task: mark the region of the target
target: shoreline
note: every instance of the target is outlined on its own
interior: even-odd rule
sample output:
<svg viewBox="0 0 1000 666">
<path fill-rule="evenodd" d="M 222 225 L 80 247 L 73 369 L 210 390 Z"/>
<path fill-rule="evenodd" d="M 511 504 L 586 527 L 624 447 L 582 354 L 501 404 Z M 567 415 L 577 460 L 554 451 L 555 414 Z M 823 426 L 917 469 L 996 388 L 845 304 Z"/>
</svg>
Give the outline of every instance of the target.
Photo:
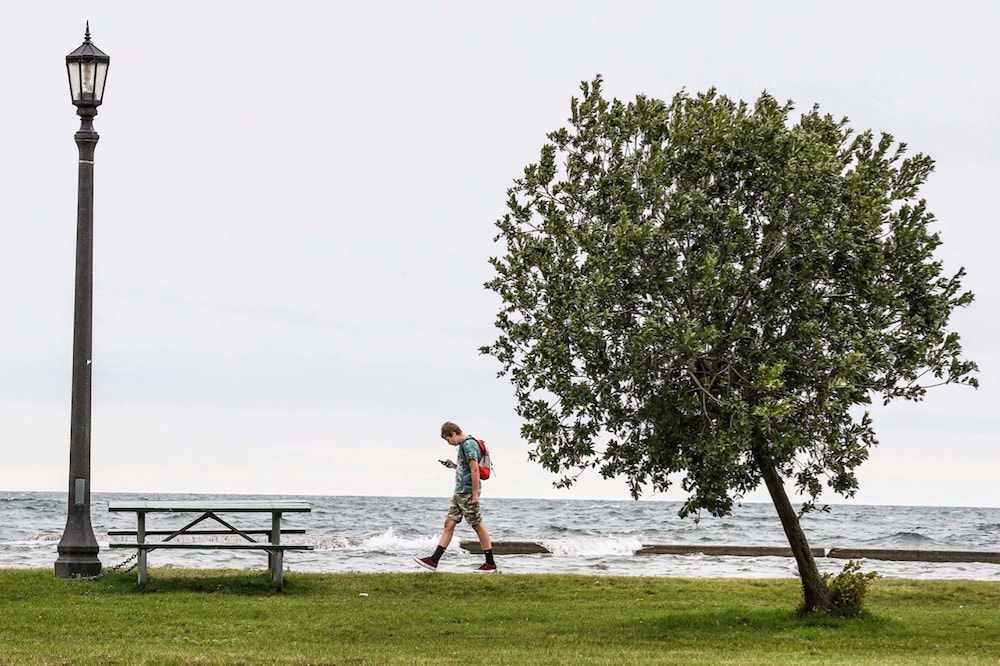
<svg viewBox="0 0 1000 666">
<path fill-rule="evenodd" d="M 929 549 L 878 549 L 856 548 L 828 548 L 814 547 L 809 550 L 815 558 L 858 560 L 863 559 L 893 561 L 955 563 L 977 563 L 1000 564 L 1000 552 Z M 724 545 L 662 544 L 645 544 L 632 554 L 638 556 L 667 555 L 696 555 L 762 557 L 794 557 L 790 547 Z M 552 554 L 542 543 L 530 541 L 493 541 L 493 552 L 497 555 Z M 482 554 L 483 550 L 478 541 L 464 540 L 460 544 L 463 549 L 473 554 Z"/>
</svg>

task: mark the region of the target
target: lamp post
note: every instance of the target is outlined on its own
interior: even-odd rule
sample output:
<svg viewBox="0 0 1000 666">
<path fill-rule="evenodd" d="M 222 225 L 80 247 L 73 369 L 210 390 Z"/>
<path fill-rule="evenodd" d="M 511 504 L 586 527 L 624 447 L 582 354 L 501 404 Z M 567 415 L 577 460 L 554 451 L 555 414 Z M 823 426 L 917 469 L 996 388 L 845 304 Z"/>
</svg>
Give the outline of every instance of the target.
<svg viewBox="0 0 1000 666">
<path fill-rule="evenodd" d="M 91 383 L 93 262 L 93 193 L 94 155 L 99 136 L 93 127 L 93 119 L 102 100 L 110 58 L 91 42 L 88 21 L 83 44 L 65 57 L 72 99 L 82 123 L 74 137 L 79 151 L 77 229 L 72 384 L 68 512 L 66 525 L 58 547 L 58 557 L 55 563 L 55 576 L 63 578 L 97 575 L 102 569 L 98 557 L 99 547 L 93 532 L 90 513 Z"/>
</svg>

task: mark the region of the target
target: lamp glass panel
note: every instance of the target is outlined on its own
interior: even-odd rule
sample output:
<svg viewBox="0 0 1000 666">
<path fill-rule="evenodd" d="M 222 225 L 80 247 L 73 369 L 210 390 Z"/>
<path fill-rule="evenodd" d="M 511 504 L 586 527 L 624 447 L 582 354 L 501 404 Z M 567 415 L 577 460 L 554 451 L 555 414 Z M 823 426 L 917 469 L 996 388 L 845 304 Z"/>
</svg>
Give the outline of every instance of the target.
<svg viewBox="0 0 1000 666">
<path fill-rule="evenodd" d="M 109 63 L 101 62 L 96 63 L 94 98 L 98 102 L 102 101 L 104 92 Z"/>
<path fill-rule="evenodd" d="M 72 101 L 76 102 L 81 100 L 81 78 L 80 63 L 76 62 L 67 62 L 67 68 L 71 92 Z"/>
<path fill-rule="evenodd" d="M 80 64 L 81 74 L 81 88 L 83 96 L 82 99 L 90 100 L 94 99 L 96 72 L 97 67 L 95 62 L 84 62 Z"/>
</svg>

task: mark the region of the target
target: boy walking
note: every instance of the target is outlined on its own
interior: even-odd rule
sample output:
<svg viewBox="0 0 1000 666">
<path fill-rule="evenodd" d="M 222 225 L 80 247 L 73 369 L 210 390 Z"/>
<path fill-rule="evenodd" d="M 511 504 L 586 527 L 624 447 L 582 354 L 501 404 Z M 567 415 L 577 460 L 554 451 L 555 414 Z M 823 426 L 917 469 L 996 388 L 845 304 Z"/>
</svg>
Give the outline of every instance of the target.
<svg viewBox="0 0 1000 666">
<path fill-rule="evenodd" d="M 441 428 L 441 436 L 448 444 L 458 447 L 458 464 L 451 460 L 441 461 L 447 467 L 456 469 L 455 488 L 450 507 L 444 523 L 444 530 L 434 553 L 428 557 L 415 557 L 416 562 L 427 569 L 436 570 L 441 557 L 452 540 L 456 526 L 464 518 L 477 534 L 487 561 L 475 571 L 485 573 L 498 571 L 493 556 L 491 539 L 482 519 L 480 504 L 480 488 L 481 482 L 479 469 L 480 449 L 475 438 L 465 435 L 457 424 L 446 421 Z"/>
</svg>

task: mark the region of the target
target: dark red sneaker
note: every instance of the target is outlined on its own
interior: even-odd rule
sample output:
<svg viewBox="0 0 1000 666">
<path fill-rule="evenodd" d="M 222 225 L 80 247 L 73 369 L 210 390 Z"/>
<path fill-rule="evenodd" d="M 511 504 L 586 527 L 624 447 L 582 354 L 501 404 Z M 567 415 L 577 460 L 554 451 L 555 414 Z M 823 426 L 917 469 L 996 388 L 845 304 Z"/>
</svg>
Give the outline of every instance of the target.
<svg viewBox="0 0 1000 666">
<path fill-rule="evenodd" d="M 495 564 L 484 563 L 484 564 L 477 568 L 474 572 L 481 573 L 492 573 L 497 572 L 497 568 Z"/>
<path fill-rule="evenodd" d="M 428 557 L 419 558 L 414 556 L 414 560 L 420 565 L 434 572 L 437 568 L 437 563 L 432 558 Z"/>
</svg>

